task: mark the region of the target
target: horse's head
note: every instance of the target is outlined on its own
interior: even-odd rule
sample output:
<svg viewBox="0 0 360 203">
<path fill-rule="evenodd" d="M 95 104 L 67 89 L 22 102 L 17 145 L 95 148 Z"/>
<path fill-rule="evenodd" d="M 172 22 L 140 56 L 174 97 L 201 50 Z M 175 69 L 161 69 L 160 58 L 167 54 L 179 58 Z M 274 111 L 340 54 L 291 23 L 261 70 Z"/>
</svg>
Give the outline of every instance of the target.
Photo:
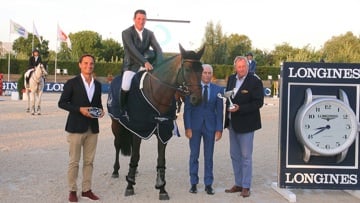
<svg viewBox="0 0 360 203">
<path fill-rule="evenodd" d="M 48 75 L 47 68 L 47 63 L 39 63 L 37 67 L 35 67 L 35 71 L 39 70 L 37 71 L 41 72 L 41 76 L 43 76 L 43 77 Z"/>
<path fill-rule="evenodd" d="M 182 60 L 180 73 L 180 77 L 178 77 L 178 83 L 182 88 L 184 92 L 190 95 L 190 101 L 193 105 L 197 105 L 201 103 L 202 94 L 201 89 L 201 80 L 202 70 L 203 72 L 202 64 L 200 60 L 204 52 L 205 46 L 200 50 L 197 52 L 191 51 L 187 51 L 180 45 L 179 44 Z"/>
</svg>

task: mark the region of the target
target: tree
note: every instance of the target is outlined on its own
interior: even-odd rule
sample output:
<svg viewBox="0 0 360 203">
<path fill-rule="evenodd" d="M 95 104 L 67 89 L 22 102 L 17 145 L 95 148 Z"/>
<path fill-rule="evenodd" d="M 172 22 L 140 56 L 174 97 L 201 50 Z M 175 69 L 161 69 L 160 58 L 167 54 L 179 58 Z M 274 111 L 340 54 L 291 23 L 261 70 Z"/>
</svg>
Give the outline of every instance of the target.
<svg viewBox="0 0 360 203">
<path fill-rule="evenodd" d="M 86 53 L 94 55 L 97 60 L 100 56 L 101 51 L 102 47 L 101 40 L 102 42 L 102 37 L 97 32 L 91 31 L 82 31 L 80 32 L 74 33 L 70 33 L 69 36 L 70 39 L 72 44 L 71 53 L 71 58 L 74 60 L 78 60 L 78 58 L 82 55 Z"/>
<path fill-rule="evenodd" d="M 205 29 L 205 35 L 203 41 L 203 45 L 205 45 L 206 46 L 204 54 L 202 58 L 206 63 L 215 64 L 221 64 L 225 63 L 226 55 L 226 36 L 223 35 L 221 25 L 218 23 L 214 29 L 214 25 L 212 21 L 209 21 Z"/>
<path fill-rule="evenodd" d="M 346 34 L 338 36 L 333 37 L 325 43 L 323 49 L 320 51 L 322 52 L 326 62 L 342 62 L 346 63 L 353 62 L 359 62 L 360 60 L 360 41 L 359 37 L 354 36 L 352 32 L 347 32 Z"/>
<path fill-rule="evenodd" d="M 113 39 L 102 40 L 102 48 L 100 52 L 99 58 L 100 60 L 104 60 L 106 62 L 117 62 L 124 57 L 124 48 L 117 42 Z"/>
<path fill-rule="evenodd" d="M 16 53 L 18 59 L 29 59 L 27 58 L 31 56 L 33 50 L 32 49 L 32 44 L 33 36 L 34 38 L 34 49 L 38 49 L 43 59 L 44 58 L 48 58 L 49 54 L 49 46 L 48 48 L 49 41 L 43 39 L 41 44 L 37 37 L 36 36 L 35 38 L 32 33 L 29 33 L 27 38 L 20 37 L 14 41 L 12 48 Z"/>
<path fill-rule="evenodd" d="M 227 57 L 226 64 L 233 64 L 233 60 L 234 60 L 236 56 L 243 55 L 245 55 L 250 49 L 251 51 L 251 41 L 246 35 L 232 34 L 227 38 L 226 43 L 227 41 Z"/>
</svg>

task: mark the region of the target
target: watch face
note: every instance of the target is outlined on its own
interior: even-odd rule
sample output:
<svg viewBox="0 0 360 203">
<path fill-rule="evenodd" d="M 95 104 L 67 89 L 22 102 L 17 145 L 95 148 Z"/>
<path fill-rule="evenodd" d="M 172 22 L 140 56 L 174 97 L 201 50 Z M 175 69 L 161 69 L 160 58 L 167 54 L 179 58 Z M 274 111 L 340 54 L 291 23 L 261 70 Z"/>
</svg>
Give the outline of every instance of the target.
<svg viewBox="0 0 360 203">
<path fill-rule="evenodd" d="M 322 155 L 335 155 L 347 149 L 353 142 L 357 134 L 357 121 L 355 115 L 350 107 L 345 103 L 340 100 L 333 98 L 319 98 L 321 99 L 316 99 L 309 104 L 300 109 L 296 119 L 296 125 L 295 127 L 297 134 L 306 146 L 310 149 Z"/>
</svg>

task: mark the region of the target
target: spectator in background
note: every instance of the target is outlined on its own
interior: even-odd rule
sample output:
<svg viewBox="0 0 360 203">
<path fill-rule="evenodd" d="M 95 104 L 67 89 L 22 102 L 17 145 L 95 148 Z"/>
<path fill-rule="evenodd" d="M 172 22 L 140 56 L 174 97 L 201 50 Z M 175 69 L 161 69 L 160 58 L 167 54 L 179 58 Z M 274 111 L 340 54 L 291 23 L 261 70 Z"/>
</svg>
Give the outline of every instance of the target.
<svg viewBox="0 0 360 203">
<path fill-rule="evenodd" d="M 246 56 L 248 61 L 249 67 L 249 73 L 251 74 L 255 74 L 256 68 L 256 62 L 253 58 L 253 54 L 252 52 L 248 52 Z"/>
</svg>

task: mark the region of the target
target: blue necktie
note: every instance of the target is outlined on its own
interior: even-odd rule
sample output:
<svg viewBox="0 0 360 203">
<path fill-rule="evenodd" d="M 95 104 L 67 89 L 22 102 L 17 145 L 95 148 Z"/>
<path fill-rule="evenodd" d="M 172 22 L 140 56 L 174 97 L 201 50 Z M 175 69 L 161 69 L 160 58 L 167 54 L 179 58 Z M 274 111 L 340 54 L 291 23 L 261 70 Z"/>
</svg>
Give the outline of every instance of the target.
<svg viewBox="0 0 360 203">
<path fill-rule="evenodd" d="M 207 103 L 208 101 L 208 85 L 204 85 L 203 95 L 203 99 L 204 103 Z"/>
</svg>

